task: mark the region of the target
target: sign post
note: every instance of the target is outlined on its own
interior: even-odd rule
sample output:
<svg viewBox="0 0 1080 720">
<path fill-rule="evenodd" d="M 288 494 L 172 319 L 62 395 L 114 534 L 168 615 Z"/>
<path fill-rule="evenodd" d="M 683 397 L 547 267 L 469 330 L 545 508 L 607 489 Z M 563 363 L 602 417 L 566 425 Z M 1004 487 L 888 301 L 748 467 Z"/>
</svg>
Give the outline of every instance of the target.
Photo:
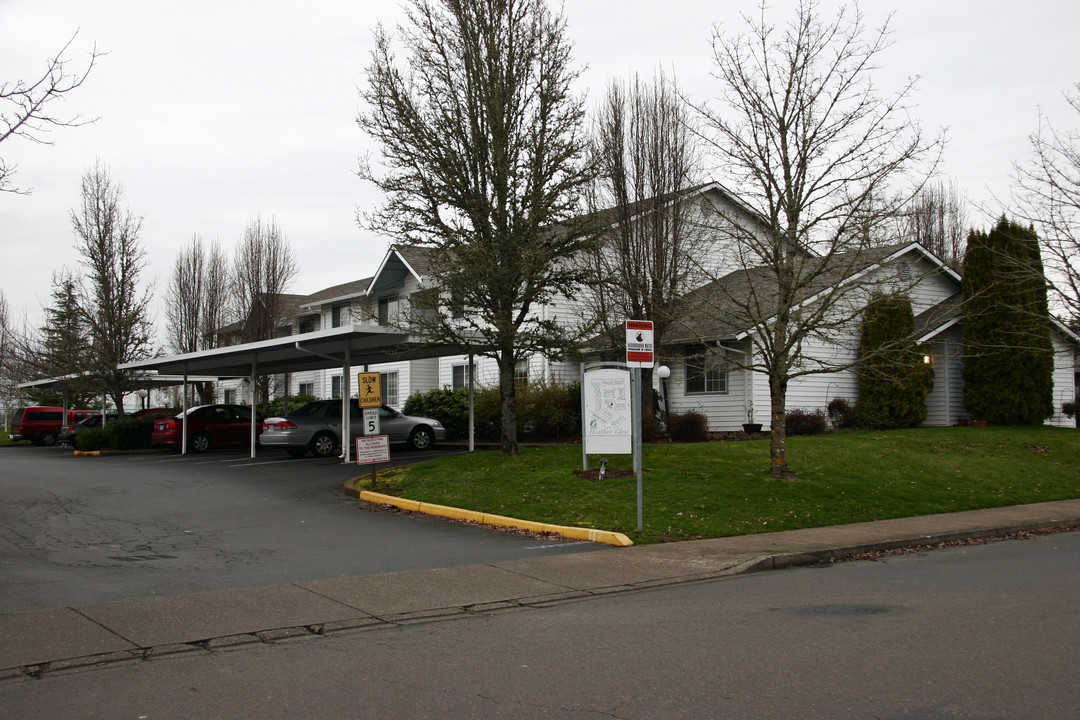
<svg viewBox="0 0 1080 720">
<path fill-rule="evenodd" d="M 626 320 L 626 362 L 632 369 L 632 378 L 634 405 L 633 420 L 633 465 L 637 480 L 637 530 L 642 530 L 643 524 L 642 417 L 642 379 L 641 368 L 654 368 L 655 357 L 653 321 L 644 320 Z"/>
<path fill-rule="evenodd" d="M 389 461 L 389 435 L 384 435 L 356 437 L 356 456 L 358 465 L 371 464 L 372 472 L 372 488 L 374 489 L 377 483 L 376 468 L 376 463 Z"/>
</svg>

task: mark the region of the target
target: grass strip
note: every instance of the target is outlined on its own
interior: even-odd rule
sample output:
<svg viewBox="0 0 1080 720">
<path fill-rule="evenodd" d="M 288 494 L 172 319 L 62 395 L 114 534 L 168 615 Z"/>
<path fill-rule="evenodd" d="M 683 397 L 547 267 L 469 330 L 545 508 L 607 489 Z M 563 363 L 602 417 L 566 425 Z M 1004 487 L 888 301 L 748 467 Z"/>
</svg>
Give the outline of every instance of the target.
<svg viewBox="0 0 1080 720">
<path fill-rule="evenodd" d="M 988 427 L 849 432 L 788 439 L 789 463 L 802 480 L 791 482 L 768 477 L 768 440 L 677 445 L 661 444 L 644 446 L 644 528 L 637 532 L 636 477 L 609 478 L 599 483 L 573 475 L 582 466 L 580 445 L 524 449 L 517 458 L 501 458 L 493 451 L 444 458 L 379 474 L 378 491 L 416 500 L 541 522 L 625 532 L 636 544 L 748 534 L 1076 498 L 1080 496 L 1080 432 L 1074 429 L 1043 427 L 1003 428 Z M 631 466 L 630 456 L 612 456 L 608 467 L 626 469 Z M 599 457 L 589 460 L 593 468 L 599 464 Z"/>
</svg>

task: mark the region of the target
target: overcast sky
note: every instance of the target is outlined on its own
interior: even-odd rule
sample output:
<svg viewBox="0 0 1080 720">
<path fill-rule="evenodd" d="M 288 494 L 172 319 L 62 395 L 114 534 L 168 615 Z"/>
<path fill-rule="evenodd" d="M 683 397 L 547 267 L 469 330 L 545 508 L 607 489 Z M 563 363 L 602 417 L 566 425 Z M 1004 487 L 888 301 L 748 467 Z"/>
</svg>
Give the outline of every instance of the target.
<svg viewBox="0 0 1080 720">
<path fill-rule="evenodd" d="M 379 204 L 378 192 L 355 176 L 358 158 L 375 149 L 354 122 L 375 23 L 395 24 L 400 14 L 396 3 L 368 1 L 188 0 L 179 3 L 130 0 L 0 0 L 0 81 L 37 78 L 49 58 L 78 30 L 70 54 L 73 69 L 82 66 L 92 46 L 105 53 L 85 85 L 54 111 L 101 118 L 95 125 L 55 131 L 52 147 L 13 140 L 0 144 L 0 157 L 19 166 L 13 183 L 33 191 L 29 196 L 0 193 L 0 285 L 17 319 L 27 313 L 36 325 L 49 296 L 53 271 L 77 267 L 69 212 L 78 205 L 81 176 L 99 159 L 124 188 L 126 207 L 143 218 L 142 239 L 149 258 L 144 277 L 163 293 L 177 249 L 197 234 L 231 249 L 252 217 L 274 215 L 300 257 L 301 271 L 291 291 L 306 293 L 373 274 L 389 240 L 359 229 L 354 216 Z M 1061 94 L 1080 78 L 1080 3 L 1075 0 L 910 0 L 895 3 L 892 48 L 881 56 L 875 80 L 883 92 L 897 90 L 908 77 L 920 76 L 913 114 L 930 132 L 948 128 L 942 178 L 955 181 L 969 198 L 983 204 L 1008 197 L 1012 161 L 1025 158 L 1039 112 L 1072 123 Z M 566 0 L 565 9 L 577 64 L 587 66 L 582 85 L 592 109 L 609 81 L 637 72 L 649 79 L 661 65 L 696 99 L 715 97 L 710 46 L 712 27 L 741 30 L 740 11 L 753 12 L 757 2 L 741 0 Z M 862 5 L 870 25 L 879 25 L 894 3 L 872 0 Z M 790 17 L 791 0 L 774 0 L 772 17 L 781 22 Z M 821 6 L 830 16 L 838 3 L 827 0 Z"/>
</svg>

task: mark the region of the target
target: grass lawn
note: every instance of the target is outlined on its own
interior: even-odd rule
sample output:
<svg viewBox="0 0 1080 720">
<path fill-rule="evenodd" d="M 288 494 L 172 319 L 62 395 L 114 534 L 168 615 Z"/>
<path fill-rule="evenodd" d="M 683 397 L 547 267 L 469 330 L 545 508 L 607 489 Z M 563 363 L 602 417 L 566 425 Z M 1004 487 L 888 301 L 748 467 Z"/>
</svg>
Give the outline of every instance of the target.
<svg viewBox="0 0 1080 720">
<path fill-rule="evenodd" d="M 500 458 L 495 451 L 448 457 L 379 474 L 377 490 L 403 497 L 537 521 L 618 531 L 641 543 L 748 534 L 1080 497 L 1080 430 L 1045 427 L 1015 428 L 987 427 L 842 433 L 788 439 L 789 465 L 803 479 L 790 483 L 769 478 L 768 440 L 677 445 L 647 445 L 644 449 L 644 529 L 637 532 L 636 477 L 610 478 L 598 483 L 573 475 L 582 466 L 580 445 L 524 449 L 517 458 Z M 630 469 L 631 456 L 612 456 L 609 467 Z M 600 458 L 590 458 L 591 467 L 598 467 Z"/>
</svg>

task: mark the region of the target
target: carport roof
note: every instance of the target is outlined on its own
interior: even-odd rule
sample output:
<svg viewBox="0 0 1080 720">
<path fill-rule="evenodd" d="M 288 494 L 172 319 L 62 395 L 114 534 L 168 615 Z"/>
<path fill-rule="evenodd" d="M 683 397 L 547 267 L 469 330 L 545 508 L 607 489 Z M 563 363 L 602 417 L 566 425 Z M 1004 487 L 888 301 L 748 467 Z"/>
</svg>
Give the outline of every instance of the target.
<svg viewBox="0 0 1080 720">
<path fill-rule="evenodd" d="M 36 388 L 65 392 L 84 384 L 75 382 L 86 377 L 89 373 L 76 373 L 52 378 L 48 378 L 25 382 L 18 385 L 19 389 Z M 165 375 L 153 372 L 147 372 L 136 376 L 133 380 L 134 385 L 142 387 L 166 387 L 184 384 L 185 379 L 183 375 Z M 188 376 L 187 382 L 216 382 L 220 378 L 216 376 Z"/>
<path fill-rule="evenodd" d="M 120 369 L 155 370 L 160 373 L 229 376 L 250 376 L 254 364 L 258 375 L 342 367 L 347 351 L 351 365 L 367 365 L 459 354 L 464 351 L 456 346 L 427 344 L 399 330 L 369 324 L 351 324 L 335 328 L 174 356 L 153 358 L 120 365 Z"/>
</svg>

